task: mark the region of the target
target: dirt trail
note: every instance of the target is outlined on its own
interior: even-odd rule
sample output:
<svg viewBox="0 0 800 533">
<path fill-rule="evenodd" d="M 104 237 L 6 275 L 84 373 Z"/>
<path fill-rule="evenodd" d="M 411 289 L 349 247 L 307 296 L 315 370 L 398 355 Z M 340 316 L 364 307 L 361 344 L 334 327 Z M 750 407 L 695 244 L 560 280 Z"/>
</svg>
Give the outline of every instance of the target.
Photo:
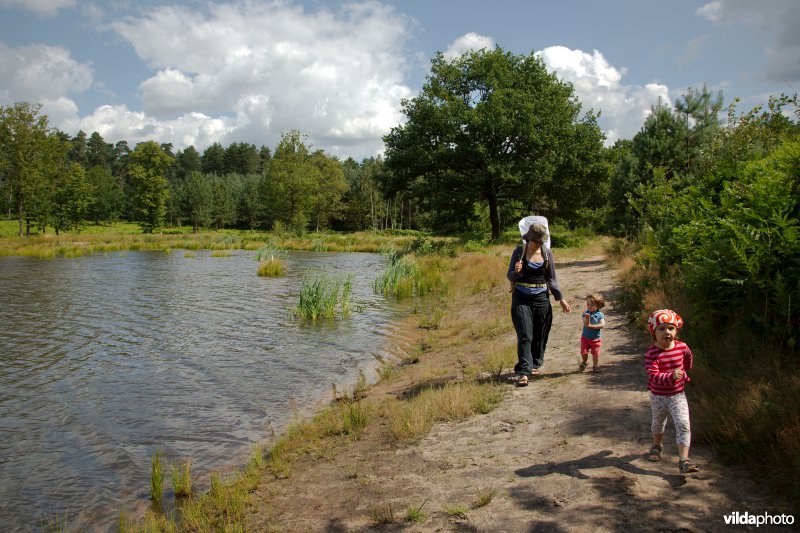
<svg viewBox="0 0 800 533">
<path fill-rule="evenodd" d="M 768 500 L 742 470 L 721 466 L 706 446 L 693 445 L 692 458 L 700 464 L 700 473 L 679 475 L 671 420 L 665 438 L 664 459 L 659 463 L 648 462 L 644 455 L 650 444 L 650 411 L 643 366 L 642 335 L 631 329 L 615 306 L 618 291 L 615 273 L 600 257 L 558 263 L 559 282 L 573 307 L 573 315 L 556 314 L 542 376 L 523 389 L 508 385 L 508 394 L 496 410 L 461 422 L 435 425 L 429 436 L 415 446 L 391 447 L 380 424 L 372 424 L 360 441 L 346 446 L 331 460 L 308 461 L 297 465 L 289 479 L 262 483 L 256 496 L 260 502 L 249 524 L 253 530 L 279 529 L 286 531 L 440 531 L 455 530 L 478 531 L 714 531 L 728 529 L 722 517 L 735 511 L 754 513 L 773 511 Z M 583 299 L 588 292 L 600 292 L 607 300 L 601 373 L 577 373 L 577 348 Z M 509 297 L 503 283 L 463 307 L 457 320 L 486 322 Z M 455 350 L 429 356 L 453 360 L 453 380 L 459 377 L 459 365 L 476 360 L 489 346 L 465 344 Z M 417 385 L 412 376 L 403 375 L 377 385 L 369 395 L 398 395 Z M 413 524 L 403 521 L 407 508 L 423 504 L 424 522 Z M 377 526 L 373 517 L 375 509 L 392 509 L 396 522 Z M 498 491 L 488 506 L 471 508 L 479 491 Z M 444 509 L 457 506 L 470 510 L 465 518 L 452 518 Z M 513 330 L 493 342 L 513 342 Z M 500 319 L 510 321 L 507 305 Z M 788 530 L 761 526 L 758 531 Z"/>
</svg>

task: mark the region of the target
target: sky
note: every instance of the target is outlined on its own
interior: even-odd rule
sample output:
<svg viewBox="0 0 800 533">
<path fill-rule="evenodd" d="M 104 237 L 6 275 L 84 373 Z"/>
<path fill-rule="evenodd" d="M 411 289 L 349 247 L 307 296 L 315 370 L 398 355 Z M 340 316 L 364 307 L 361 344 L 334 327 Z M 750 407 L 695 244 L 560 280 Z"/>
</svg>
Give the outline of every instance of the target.
<svg viewBox="0 0 800 533">
<path fill-rule="evenodd" d="M 621 138 L 633 138 L 658 100 L 672 105 L 691 87 L 723 91 L 726 106 L 738 97 L 742 112 L 766 102 L 771 94 L 800 92 L 800 0 L 715 0 L 711 1 L 591 0 L 237 0 L 0 0 L 0 107 L 21 101 L 40 102 L 51 126 L 70 134 L 99 132 L 108 143 L 126 140 L 131 147 L 148 140 L 172 144 L 176 152 L 191 144 L 201 152 L 213 143 L 245 142 L 274 149 L 283 134 L 294 129 L 307 137 L 307 145 L 338 157 L 360 159 L 383 154 L 382 137 L 405 120 L 400 102 L 419 94 L 437 50 L 451 58 L 472 49 L 500 47 L 518 55 L 538 54 L 561 79 L 572 83 L 584 109 L 598 111 L 607 146 Z"/>
</svg>

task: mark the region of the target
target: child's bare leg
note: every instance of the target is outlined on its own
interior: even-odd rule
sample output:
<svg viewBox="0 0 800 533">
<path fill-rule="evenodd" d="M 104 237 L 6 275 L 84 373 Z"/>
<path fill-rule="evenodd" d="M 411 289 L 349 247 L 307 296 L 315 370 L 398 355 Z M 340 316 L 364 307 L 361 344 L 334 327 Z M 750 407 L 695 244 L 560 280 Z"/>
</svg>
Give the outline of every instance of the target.
<svg viewBox="0 0 800 533">
<path fill-rule="evenodd" d="M 679 460 L 686 460 L 688 459 L 689 451 L 689 446 L 679 444 L 677 447 L 678 449 L 679 456 Z"/>
<path fill-rule="evenodd" d="M 592 356 L 593 362 L 593 369 L 595 372 L 599 370 L 599 355 L 594 355 Z"/>
</svg>

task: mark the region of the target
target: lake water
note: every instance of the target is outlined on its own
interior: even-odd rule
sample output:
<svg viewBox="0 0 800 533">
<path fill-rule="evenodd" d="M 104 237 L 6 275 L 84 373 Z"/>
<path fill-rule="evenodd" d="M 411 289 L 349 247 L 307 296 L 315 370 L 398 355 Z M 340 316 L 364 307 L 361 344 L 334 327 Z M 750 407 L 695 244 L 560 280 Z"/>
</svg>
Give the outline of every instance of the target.
<svg viewBox="0 0 800 533">
<path fill-rule="evenodd" d="M 0 530 L 36 530 L 64 518 L 93 530 L 112 528 L 123 509 L 136 513 L 148 502 L 150 457 L 160 446 L 167 461 L 192 460 L 194 480 L 248 460 L 252 444 L 285 427 L 293 411 L 330 399 L 333 382 L 341 390 L 354 384 L 360 367 L 372 381 L 378 358 L 392 356 L 387 340 L 399 309 L 372 292 L 372 284 L 382 271 L 386 260 L 377 254 L 291 252 L 286 277 L 258 278 L 254 252 L 234 251 L 230 257 L 210 257 L 209 251 L 198 251 L 193 259 L 180 250 L 171 252 L 132 252 L 67 259 L 0 258 Z M 310 323 L 291 319 L 289 310 L 297 304 L 302 275 L 306 272 L 353 273 L 353 297 L 366 306 L 348 319 Z"/>
</svg>

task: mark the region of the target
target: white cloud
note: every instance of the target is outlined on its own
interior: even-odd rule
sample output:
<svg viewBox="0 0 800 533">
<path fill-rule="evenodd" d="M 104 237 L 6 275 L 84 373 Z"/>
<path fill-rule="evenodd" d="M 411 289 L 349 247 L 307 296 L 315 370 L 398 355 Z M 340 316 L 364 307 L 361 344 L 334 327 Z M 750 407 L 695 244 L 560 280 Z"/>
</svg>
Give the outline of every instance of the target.
<svg viewBox="0 0 800 533">
<path fill-rule="evenodd" d="M 158 120 L 148 116 L 144 113 L 128 110 L 126 106 L 115 106 L 105 105 L 97 108 L 92 114 L 82 118 L 76 128 L 88 132 L 96 131 L 108 142 L 126 140 L 132 149 L 139 142 L 155 140 L 160 143 L 171 143 L 177 148 L 190 145 L 199 146 L 207 146 L 220 140 L 236 127 L 234 120 L 229 118 L 214 118 L 198 113 L 188 113 L 171 120 Z"/>
<path fill-rule="evenodd" d="M 445 59 L 452 61 L 453 59 L 471 51 L 477 51 L 483 49 L 492 50 L 495 46 L 494 40 L 490 37 L 483 36 L 473 32 L 470 32 L 456 39 L 447 49 L 443 54 Z"/>
<path fill-rule="evenodd" d="M 741 23 L 758 28 L 762 32 L 774 39 L 774 45 L 765 48 L 764 52 L 767 63 L 764 75 L 770 81 L 793 81 L 800 80 L 800 33 L 797 29 L 800 25 L 800 3 L 796 0 L 770 0 L 766 2 L 754 2 L 747 0 L 716 0 L 697 8 L 697 14 L 717 24 L 732 24 Z"/>
<path fill-rule="evenodd" d="M 14 48 L 0 42 L 0 86 L 4 88 L 0 93 L 0 104 L 9 105 L 19 101 L 29 101 L 43 104 L 42 112 L 47 114 L 51 124 L 67 130 L 70 123 L 76 121 L 78 108 L 67 95 L 83 93 L 91 87 L 93 78 L 92 68 L 88 65 L 77 62 L 70 55 L 69 51 L 60 47 L 38 44 Z"/>
<path fill-rule="evenodd" d="M 559 46 L 545 48 L 535 54 L 543 59 L 548 69 L 555 71 L 559 78 L 572 83 L 585 111 L 589 109 L 602 112 L 598 123 L 607 135 L 606 144 L 610 145 L 620 138 L 631 138 L 638 132 L 653 106 L 657 104 L 660 98 L 663 104 L 670 104 L 669 89 L 665 85 L 653 83 L 642 86 L 636 85 L 623 85 L 621 82 L 626 70 L 613 67 L 598 50 L 594 50 L 592 54 Z"/>
<path fill-rule="evenodd" d="M 150 125 L 165 133 L 173 126 L 174 116 L 220 117 L 225 127 L 210 134 L 196 134 L 198 150 L 216 134 L 230 139 L 274 146 L 283 132 L 294 128 L 309 136 L 313 144 L 349 148 L 351 152 L 373 155 L 383 150 L 382 136 L 401 121 L 400 100 L 412 94 L 402 79 L 408 67 L 403 46 L 412 21 L 389 6 L 374 2 L 347 5 L 336 12 L 324 8 L 310 13 L 298 5 L 247 1 L 233 4 L 209 4 L 207 12 L 175 6 L 161 6 L 138 18 L 131 17 L 111 23 L 111 27 L 131 43 L 138 55 L 157 72 L 138 86 Z M 186 121 L 200 127 L 202 121 Z M 183 132 L 181 138 L 193 137 Z"/>
<path fill-rule="evenodd" d="M 36 13 L 42 15 L 52 16 L 57 14 L 60 9 L 74 7 L 76 3 L 75 0 L 0 0 L 0 7 L 11 9 L 16 8 L 25 9 Z"/>
</svg>

